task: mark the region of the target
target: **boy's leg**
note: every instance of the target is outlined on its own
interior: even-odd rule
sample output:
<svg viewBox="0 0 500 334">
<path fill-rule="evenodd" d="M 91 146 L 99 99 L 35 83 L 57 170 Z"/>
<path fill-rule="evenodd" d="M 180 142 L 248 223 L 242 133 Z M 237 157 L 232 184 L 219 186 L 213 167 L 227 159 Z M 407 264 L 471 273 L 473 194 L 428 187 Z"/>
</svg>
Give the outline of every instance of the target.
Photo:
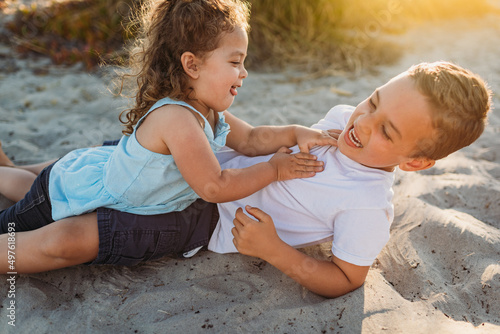
<svg viewBox="0 0 500 334">
<path fill-rule="evenodd" d="M 50 224 L 32 231 L 22 232 L 16 232 L 14 236 L 8 234 L 0 235 L 0 273 L 15 271 L 19 273 L 32 273 L 52 270 L 85 263 L 92 264 L 132 265 L 145 261 L 169 255 L 177 255 L 182 253 L 207 244 L 211 230 L 210 226 L 218 216 L 216 204 L 207 203 L 199 199 L 184 211 L 151 216 L 134 215 L 109 209 L 98 209 L 99 214 L 92 213 L 76 217 L 70 217 Z M 7 254 L 9 243 L 14 243 L 16 257 L 15 270 L 10 269 Z"/>
<path fill-rule="evenodd" d="M 99 246 L 99 238 L 96 213 L 92 213 L 80 216 L 67 218 L 53 223 L 32 231 L 22 232 L 18 232 L 13 235 L 6 234 L 0 235 L 0 254 L 5 254 L 0 256 L 0 273 L 10 272 L 14 271 L 18 273 L 33 273 L 47 271 L 76 265 L 92 261 L 97 257 Z M 15 245 L 15 257 L 14 270 L 8 267 L 11 265 L 8 261 L 7 252 L 9 243 Z"/>
</svg>

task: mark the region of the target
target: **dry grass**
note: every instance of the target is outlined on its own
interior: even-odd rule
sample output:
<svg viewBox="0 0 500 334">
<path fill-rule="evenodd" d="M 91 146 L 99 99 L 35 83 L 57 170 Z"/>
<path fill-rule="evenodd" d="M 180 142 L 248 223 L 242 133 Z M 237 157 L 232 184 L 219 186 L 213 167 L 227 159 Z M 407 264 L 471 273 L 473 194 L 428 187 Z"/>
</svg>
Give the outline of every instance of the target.
<svg viewBox="0 0 500 334">
<path fill-rule="evenodd" d="M 403 32 L 412 25 L 424 21 L 448 19 L 469 16 L 479 16 L 492 11 L 486 0 L 469 1 L 465 0 L 328 0 L 270 0 L 266 1 L 252 0 L 251 37 L 249 59 L 252 67 L 278 67 L 293 66 L 319 75 L 346 71 L 353 72 L 379 64 L 390 63 L 399 58 L 401 50 L 388 41 L 384 36 Z"/>
<path fill-rule="evenodd" d="M 34 52 L 48 56 L 57 64 L 73 64 L 77 62 L 83 62 L 88 69 L 93 69 L 101 62 L 110 62 L 119 61 L 122 57 L 126 56 L 123 47 L 127 40 L 133 37 L 133 33 L 125 29 L 123 24 L 127 22 L 132 6 L 139 4 L 140 0 L 129 0 L 125 1 L 113 0 L 74 0 L 72 1 L 58 2 L 54 1 L 48 7 L 38 8 L 35 4 L 28 8 L 24 7 L 19 8 L 15 14 L 13 20 L 5 26 L 13 33 L 11 40 L 21 54 Z"/>
<path fill-rule="evenodd" d="M 340 0 L 251 0 L 252 12 L 248 67 L 254 69 L 293 67 L 316 75 L 333 74 L 340 72 L 354 72 L 378 64 L 391 63 L 399 57 L 401 51 L 387 40 L 385 36 L 405 31 L 411 25 L 422 21 L 447 19 L 465 16 L 482 15 L 492 10 L 484 0 Z M 127 33 L 123 25 L 128 19 L 131 7 L 145 0 L 74 0 L 66 2 L 55 2 L 47 8 L 19 8 L 14 21 L 7 28 L 14 34 L 12 38 L 21 53 L 36 52 L 50 56 L 56 63 L 65 64 L 84 62 L 89 69 L 93 68 L 101 61 L 111 62 L 124 57 L 123 46 L 134 35 L 133 31 Z"/>
</svg>

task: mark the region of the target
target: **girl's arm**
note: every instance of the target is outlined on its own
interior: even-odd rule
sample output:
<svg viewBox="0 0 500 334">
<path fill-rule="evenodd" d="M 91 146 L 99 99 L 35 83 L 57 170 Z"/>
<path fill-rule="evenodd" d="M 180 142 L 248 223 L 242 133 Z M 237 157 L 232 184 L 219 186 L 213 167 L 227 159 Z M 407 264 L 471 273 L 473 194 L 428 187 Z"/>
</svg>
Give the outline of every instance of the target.
<svg viewBox="0 0 500 334">
<path fill-rule="evenodd" d="M 313 129 L 298 125 L 276 126 L 262 126 L 254 127 L 226 111 L 224 113 L 226 122 L 230 125 L 231 131 L 228 136 L 226 145 L 239 152 L 245 155 L 250 156 L 262 155 L 274 153 L 281 147 L 291 147 L 297 144 L 301 152 L 309 153 L 309 149 L 317 145 L 336 145 L 336 138 L 332 137 L 339 131 L 324 131 Z"/>
<path fill-rule="evenodd" d="M 179 170 L 190 187 L 203 199 L 210 202 L 227 202 L 245 197 L 268 185 L 272 182 L 302 177 L 310 177 L 323 170 L 323 164 L 310 154 L 300 153 L 293 155 L 282 152 L 276 154 L 267 162 L 263 162 L 243 169 L 228 169 L 222 170 L 218 161 L 212 151 L 198 119 L 190 112 L 183 107 L 175 106 L 161 107 L 149 115 L 137 131 L 137 137 L 142 146 L 154 152 L 172 155 Z"/>
</svg>

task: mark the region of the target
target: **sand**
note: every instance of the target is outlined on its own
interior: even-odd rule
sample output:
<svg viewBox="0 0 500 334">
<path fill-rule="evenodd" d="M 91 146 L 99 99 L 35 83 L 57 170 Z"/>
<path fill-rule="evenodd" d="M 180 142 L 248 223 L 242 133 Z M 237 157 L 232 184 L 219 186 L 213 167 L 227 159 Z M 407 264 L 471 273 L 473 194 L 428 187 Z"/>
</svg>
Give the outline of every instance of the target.
<svg viewBox="0 0 500 334">
<path fill-rule="evenodd" d="M 309 292 L 264 261 L 238 254 L 221 255 L 205 251 L 188 260 L 165 258 L 131 268 L 104 266 L 78 266 L 46 273 L 16 276 L 14 298 L 7 298 L 10 285 L 5 275 L 0 282 L 0 333 L 7 333 L 293 333 L 500 333 L 500 117 L 495 110 L 490 116 L 490 124 L 478 142 L 438 162 L 431 170 L 415 173 L 398 172 L 395 185 L 395 216 L 390 240 L 373 265 L 363 287 L 338 299 L 326 299 Z M 395 64 L 353 74 L 294 82 L 290 77 L 298 73 L 283 72 L 274 74 L 250 73 L 231 111 L 254 125 L 298 123 L 311 126 L 336 104 L 356 104 L 368 96 L 376 87 L 413 64 L 423 61 L 450 60 L 477 72 L 487 80 L 495 93 L 500 93 L 500 19 L 493 16 L 477 19 L 463 19 L 423 25 L 403 35 L 392 37 L 406 50 L 403 57 Z M 77 67 L 57 67 L 42 59 L 20 60 L 6 45 L 0 45 L 0 139 L 6 152 L 17 163 L 34 163 L 60 156 L 75 148 L 100 144 L 103 140 L 118 138 L 121 129 L 116 117 L 125 101 L 110 96 L 107 90 L 108 82 L 103 72 L 88 74 Z M 10 300 L 15 300 L 15 327 L 8 325 Z M 308 251 L 318 252 L 319 246 Z"/>
</svg>

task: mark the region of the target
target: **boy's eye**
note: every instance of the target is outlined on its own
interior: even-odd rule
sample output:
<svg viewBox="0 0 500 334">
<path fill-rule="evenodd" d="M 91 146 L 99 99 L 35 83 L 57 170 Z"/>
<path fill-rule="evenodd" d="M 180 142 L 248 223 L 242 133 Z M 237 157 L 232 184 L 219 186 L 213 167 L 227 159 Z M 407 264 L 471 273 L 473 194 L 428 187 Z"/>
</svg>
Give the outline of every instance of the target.
<svg viewBox="0 0 500 334">
<path fill-rule="evenodd" d="M 376 106 L 371 97 L 369 100 L 370 107 L 374 109 L 376 109 Z"/>
</svg>

